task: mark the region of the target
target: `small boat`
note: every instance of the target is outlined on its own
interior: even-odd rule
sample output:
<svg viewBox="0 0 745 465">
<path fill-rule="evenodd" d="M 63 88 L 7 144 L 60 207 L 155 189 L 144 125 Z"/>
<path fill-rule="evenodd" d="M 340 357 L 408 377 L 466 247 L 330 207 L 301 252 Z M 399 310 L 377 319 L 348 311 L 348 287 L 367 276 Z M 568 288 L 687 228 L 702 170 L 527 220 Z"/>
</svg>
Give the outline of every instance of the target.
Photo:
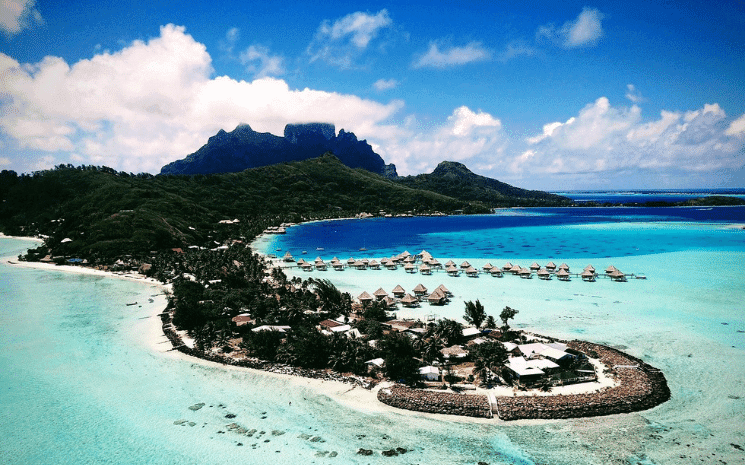
<svg viewBox="0 0 745 465">
<path fill-rule="evenodd" d="M 360 251 L 367 251 L 368 249 L 364 247 L 363 247 L 358 250 Z"/>
<path fill-rule="evenodd" d="M 635 279 L 645 280 L 647 279 L 645 275 L 641 274 L 637 275 L 635 275 Z"/>
<path fill-rule="evenodd" d="M 322 251 L 325 249 L 321 247 L 317 247 L 316 250 L 318 251 Z"/>
<path fill-rule="evenodd" d="M 304 250 L 303 249 L 302 254 L 307 254 L 307 252 L 308 251 Z"/>
<path fill-rule="evenodd" d="M 277 248 L 277 249 L 274 250 L 276 251 L 281 251 L 282 249 L 281 248 Z"/>
<path fill-rule="evenodd" d="M 132 306 L 137 305 L 138 302 L 135 302 L 131 303 L 127 303 L 126 306 Z"/>
</svg>

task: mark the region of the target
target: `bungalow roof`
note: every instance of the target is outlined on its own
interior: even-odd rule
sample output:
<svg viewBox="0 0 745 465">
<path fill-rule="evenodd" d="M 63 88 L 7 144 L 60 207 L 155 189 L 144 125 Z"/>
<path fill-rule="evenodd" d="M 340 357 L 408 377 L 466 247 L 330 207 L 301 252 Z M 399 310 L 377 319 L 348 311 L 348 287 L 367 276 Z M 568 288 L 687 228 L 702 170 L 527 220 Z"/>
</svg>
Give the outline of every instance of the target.
<svg viewBox="0 0 745 465">
<path fill-rule="evenodd" d="M 382 287 L 375 291 L 373 295 L 377 297 L 387 297 L 388 295 L 386 291 L 385 291 Z"/>
<path fill-rule="evenodd" d="M 415 292 L 421 292 L 425 293 L 427 292 L 427 288 L 425 287 L 420 283 L 412 290 Z"/>
<path fill-rule="evenodd" d="M 393 290 L 392 292 L 395 294 L 402 293 L 400 294 L 405 294 L 406 291 L 405 290 L 401 285 L 397 285 Z"/>
<path fill-rule="evenodd" d="M 358 300 L 363 301 L 369 300 L 373 300 L 373 298 L 367 291 L 363 291 L 358 297 Z"/>
</svg>

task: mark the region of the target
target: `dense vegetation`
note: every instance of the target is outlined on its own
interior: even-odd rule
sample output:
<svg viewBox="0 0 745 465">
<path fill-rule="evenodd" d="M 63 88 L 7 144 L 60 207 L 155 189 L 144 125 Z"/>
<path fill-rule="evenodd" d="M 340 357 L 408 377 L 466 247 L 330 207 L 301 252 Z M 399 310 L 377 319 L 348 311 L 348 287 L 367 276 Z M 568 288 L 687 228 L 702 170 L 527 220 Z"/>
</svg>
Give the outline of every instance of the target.
<svg viewBox="0 0 745 465">
<path fill-rule="evenodd" d="M 364 170 L 347 168 L 330 154 L 313 160 L 268 166 L 230 174 L 183 176 L 157 176 L 119 172 L 105 167 L 84 166 L 76 168 L 68 165 L 28 175 L 5 171 L 0 176 L 0 229 L 8 235 L 47 235 L 46 248 L 37 254 L 42 256 L 47 255 L 87 258 L 91 264 L 110 263 L 124 256 L 145 257 L 156 251 L 193 246 L 213 248 L 229 239 L 251 239 L 268 226 L 312 219 L 349 216 L 362 212 L 419 213 L 464 211 L 469 212 L 489 212 L 486 204 L 461 200 L 427 191 L 406 187 Z M 239 219 L 236 224 L 218 224 L 227 219 Z"/>
</svg>

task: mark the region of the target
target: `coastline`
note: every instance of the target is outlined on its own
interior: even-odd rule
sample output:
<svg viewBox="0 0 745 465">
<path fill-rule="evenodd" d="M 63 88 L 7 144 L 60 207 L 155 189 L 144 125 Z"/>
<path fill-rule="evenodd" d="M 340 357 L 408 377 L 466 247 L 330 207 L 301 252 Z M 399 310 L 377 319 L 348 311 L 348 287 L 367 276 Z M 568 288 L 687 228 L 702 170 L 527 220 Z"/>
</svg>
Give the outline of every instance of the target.
<svg viewBox="0 0 745 465">
<path fill-rule="evenodd" d="M 591 388 L 591 392 L 572 392 L 575 386 L 565 386 L 561 393 L 523 393 L 511 396 L 479 393 L 475 394 L 414 390 L 388 382 L 374 386 L 357 376 L 346 376 L 325 370 L 309 370 L 252 359 L 238 360 L 220 355 L 204 353 L 186 345 L 171 323 L 172 313 L 164 309 L 153 316 L 161 316 L 160 332 L 153 327 L 151 349 L 161 352 L 176 351 L 189 360 L 197 359 L 202 363 L 215 363 L 231 369 L 246 369 L 271 376 L 279 376 L 312 388 L 319 393 L 351 408 L 366 412 L 415 413 L 442 418 L 484 422 L 523 420 L 548 420 L 625 413 L 648 409 L 667 401 L 671 395 L 664 376 L 655 369 L 662 381 L 647 387 L 641 394 L 623 385 L 602 384 Z M 78 266 L 16 261 L 7 257 L 0 260 L 3 264 L 38 269 L 121 279 L 137 282 L 167 291 L 170 286 L 134 273 L 118 273 Z M 155 340 L 156 331 L 169 339 L 172 347 L 163 351 Z M 261 234 L 250 243 L 252 250 L 267 258 L 253 247 L 254 241 L 261 239 Z M 576 405 L 584 401 L 586 396 L 591 397 L 589 405 Z M 576 341 L 591 346 L 615 350 L 587 342 Z M 619 351 L 615 351 L 628 358 L 634 359 Z M 13 237 L 13 239 L 33 239 Z"/>
</svg>

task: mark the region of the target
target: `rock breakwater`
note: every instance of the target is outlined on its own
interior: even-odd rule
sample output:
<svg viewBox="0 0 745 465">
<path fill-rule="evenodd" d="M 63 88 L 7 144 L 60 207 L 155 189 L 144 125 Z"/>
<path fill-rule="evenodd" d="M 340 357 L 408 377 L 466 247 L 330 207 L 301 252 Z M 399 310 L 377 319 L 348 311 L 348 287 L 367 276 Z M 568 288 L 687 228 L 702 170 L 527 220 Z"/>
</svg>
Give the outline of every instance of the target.
<svg viewBox="0 0 745 465">
<path fill-rule="evenodd" d="M 483 395 L 470 395 L 414 389 L 401 385 L 395 385 L 378 391 L 378 400 L 393 407 L 422 412 L 488 418 L 492 418 L 492 413 L 487 396 Z"/>
</svg>

